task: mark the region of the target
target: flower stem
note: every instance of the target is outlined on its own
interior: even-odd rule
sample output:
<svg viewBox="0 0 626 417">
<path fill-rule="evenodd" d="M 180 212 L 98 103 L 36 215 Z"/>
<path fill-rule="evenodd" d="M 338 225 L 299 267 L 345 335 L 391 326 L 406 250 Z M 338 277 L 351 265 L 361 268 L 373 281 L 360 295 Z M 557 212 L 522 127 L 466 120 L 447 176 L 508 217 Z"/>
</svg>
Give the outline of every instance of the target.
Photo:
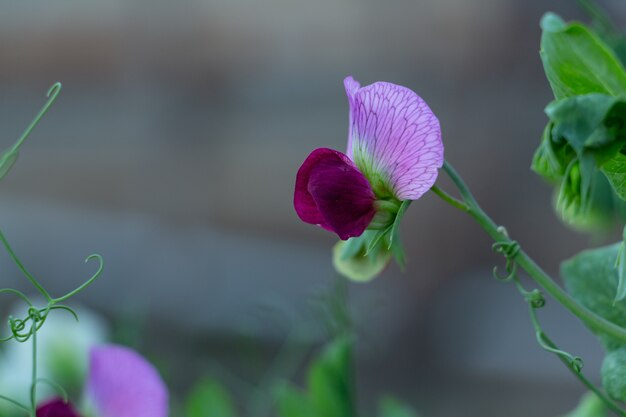
<svg viewBox="0 0 626 417">
<path fill-rule="evenodd" d="M 31 417 L 36 417 L 36 412 L 37 404 L 36 400 L 37 394 L 37 321 L 33 319 L 32 331 L 32 375 L 30 395 L 31 413 L 30 411 Z"/>
<path fill-rule="evenodd" d="M 549 294 L 585 324 L 591 331 L 605 334 L 626 343 L 626 330 L 599 316 L 577 302 L 548 275 L 524 250 L 520 249 L 512 260 L 525 270 L 529 276 Z M 442 167 L 457 188 L 462 197 L 464 206 L 455 203 L 448 198 L 437 189 L 432 191 L 444 201 L 472 216 L 495 242 L 513 242 L 502 227 L 498 226 L 481 208 L 465 183 L 453 167 L 446 161 Z"/>
</svg>

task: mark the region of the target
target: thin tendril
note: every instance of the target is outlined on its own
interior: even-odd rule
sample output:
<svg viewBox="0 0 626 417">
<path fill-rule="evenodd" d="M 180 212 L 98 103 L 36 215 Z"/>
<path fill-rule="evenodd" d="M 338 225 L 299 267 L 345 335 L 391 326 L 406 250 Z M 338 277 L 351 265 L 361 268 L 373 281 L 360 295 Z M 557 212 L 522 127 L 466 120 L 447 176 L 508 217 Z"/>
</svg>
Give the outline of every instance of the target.
<svg viewBox="0 0 626 417">
<path fill-rule="evenodd" d="M 8 293 L 16 295 L 26 302 L 29 306 L 33 306 L 33 304 L 27 296 L 23 293 L 18 290 L 9 288 L 4 288 L 0 289 L 0 294 L 4 293 Z"/>
<path fill-rule="evenodd" d="M 46 378 L 37 378 L 39 379 L 35 380 L 35 384 L 39 384 L 42 383 L 46 384 L 52 388 L 60 394 L 62 398 L 64 403 L 68 402 L 69 397 L 67 392 L 61 385 L 54 381 Z"/>
<path fill-rule="evenodd" d="M 556 355 L 566 366 L 586 387 L 597 395 L 605 405 L 609 409 L 621 417 L 626 417 L 626 411 L 620 408 L 618 404 L 612 400 L 601 390 L 587 379 L 582 371 L 584 364 L 582 359 L 558 348 L 558 347 L 544 332 L 540 324 L 535 310 L 545 306 L 545 300 L 542 293 L 537 289 L 530 291 L 526 290 L 521 284 L 518 279 L 514 280 L 517 288 L 529 305 L 529 314 L 534 328 L 537 341 L 541 348 Z"/>
<path fill-rule="evenodd" d="M 59 298 L 52 298 L 48 292 L 26 268 L 14 252 L 1 230 L 0 232 L 0 240 L 13 261 L 24 275 L 36 289 L 47 301 L 46 307 L 40 308 L 35 307 L 29 298 L 21 291 L 9 288 L 0 288 L 0 294 L 11 294 L 17 296 L 28 305 L 27 315 L 23 318 L 8 317 L 8 326 L 12 335 L 0 339 L 0 343 L 12 340 L 23 343 L 30 340 L 32 344 L 32 366 L 30 392 L 30 404 L 27 406 L 6 396 L 0 395 L 0 400 L 4 400 L 25 411 L 32 417 L 36 417 L 37 397 L 37 385 L 43 383 L 47 384 L 57 391 L 62 397 L 64 402 L 68 402 L 68 394 L 62 386 L 51 380 L 44 378 L 38 378 L 38 368 L 37 364 L 38 348 L 37 333 L 44 324 L 51 310 L 63 310 L 69 313 L 78 321 L 78 316 L 73 309 L 60 303 L 79 293 L 94 282 L 102 273 L 104 264 L 101 256 L 96 254 L 88 256 L 85 263 L 93 259 L 98 259 L 100 265 L 94 275 L 76 289 Z M 17 158 L 21 146 L 56 100 L 62 88 L 61 84 L 57 82 L 47 92 L 48 100 L 20 137 L 11 148 L 0 156 L 0 179 L 7 173 Z"/>
<path fill-rule="evenodd" d="M 48 99 L 40 111 L 23 133 L 16 143 L 14 145 L 11 150 L 12 154 L 13 153 L 17 152 L 23 143 L 40 121 L 54 103 L 58 96 L 61 90 L 62 86 L 60 82 L 58 82 L 51 86 L 47 94 Z"/>
<path fill-rule="evenodd" d="M 5 248 L 15 263 L 22 272 L 26 277 L 46 299 L 47 301 L 51 301 L 52 299 L 48 292 L 44 289 L 42 285 L 28 272 L 22 263 L 16 255 L 9 244 L 1 230 L 0 231 L 0 238 Z"/>
<path fill-rule="evenodd" d="M 77 314 L 73 309 L 68 306 L 62 305 L 55 305 L 50 307 L 50 310 L 63 310 L 69 312 L 74 318 L 78 323 L 79 320 L 78 316 Z"/>
<path fill-rule="evenodd" d="M 515 258 L 515 263 L 527 272 L 530 277 L 550 295 L 584 323 L 594 332 L 601 332 L 626 343 L 626 329 L 611 322 L 596 314 L 577 302 L 564 290 L 524 251 L 520 248 Z M 458 190 L 469 210 L 465 211 L 497 242 L 507 242 L 511 240 L 503 231 L 482 209 L 461 177 L 446 160 L 443 165 L 444 171 L 452 181 Z"/>
<path fill-rule="evenodd" d="M 90 279 L 89 279 L 76 289 L 61 297 L 53 299 L 53 303 L 56 303 L 64 301 L 73 296 L 81 292 L 90 285 L 102 274 L 104 266 L 104 262 L 102 256 L 98 254 L 93 254 L 85 259 L 85 263 L 86 263 L 93 259 L 97 259 L 99 262 L 99 266 L 97 270 Z"/>
<path fill-rule="evenodd" d="M 10 403 L 17 407 L 22 409 L 25 411 L 30 413 L 30 411 L 31 411 L 29 407 L 17 401 L 3 395 L 0 395 L 0 400 L 2 400 Z"/>
<path fill-rule="evenodd" d="M 497 280 L 504 282 L 508 282 L 516 277 L 517 269 L 517 264 L 515 259 L 520 250 L 520 246 L 518 242 L 513 240 L 509 240 L 507 241 L 503 241 L 497 242 L 492 245 L 492 250 L 497 253 L 503 255 L 506 259 L 506 264 L 505 268 L 507 273 L 506 275 L 499 275 L 497 266 L 493 268 L 492 274 Z"/>
</svg>

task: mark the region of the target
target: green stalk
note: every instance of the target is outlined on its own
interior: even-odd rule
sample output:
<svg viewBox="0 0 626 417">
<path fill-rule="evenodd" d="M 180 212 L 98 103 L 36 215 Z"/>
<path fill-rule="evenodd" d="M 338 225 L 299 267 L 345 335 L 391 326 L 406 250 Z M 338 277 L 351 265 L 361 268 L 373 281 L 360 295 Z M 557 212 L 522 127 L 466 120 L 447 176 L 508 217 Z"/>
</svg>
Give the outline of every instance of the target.
<svg viewBox="0 0 626 417">
<path fill-rule="evenodd" d="M 626 343 L 626 330 L 599 316 L 577 302 L 548 275 L 524 250 L 520 249 L 512 260 L 525 270 L 529 276 L 551 296 L 582 321 L 591 331 L 605 334 Z M 512 242 L 505 230 L 497 225 L 481 208 L 465 183 L 453 167 L 447 161 L 443 164 L 443 169 L 455 185 L 462 197 L 464 206 L 452 203 L 449 198 L 444 198 L 438 189 L 433 190 L 442 200 L 471 215 L 495 242 Z"/>
</svg>

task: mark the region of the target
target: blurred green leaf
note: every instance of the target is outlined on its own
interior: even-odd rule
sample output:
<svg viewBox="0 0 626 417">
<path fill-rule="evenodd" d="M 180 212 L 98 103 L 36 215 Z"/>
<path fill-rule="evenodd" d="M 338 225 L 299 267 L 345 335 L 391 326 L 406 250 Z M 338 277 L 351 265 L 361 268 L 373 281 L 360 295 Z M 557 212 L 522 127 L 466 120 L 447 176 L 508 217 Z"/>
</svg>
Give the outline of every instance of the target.
<svg viewBox="0 0 626 417">
<path fill-rule="evenodd" d="M 607 354 L 604 359 L 601 370 L 602 378 L 602 383 L 607 394 L 612 398 L 619 401 L 626 401 L 626 347 L 622 347 Z"/>
<path fill-rule="evenodd" d="M 340 336 L 328 345 L 324 349 L 311 365 L 308 375 L 308 391 L 304 393 L 287 385 L 280 387 L 277 392 L 280 417 L 355 417 L 353 406 L 351 379 L 351 365 L 352 339 L 348 336 Z"/>
<path fill-rule="evenodd" d="M 594 393 L 590 392 L 582 397 L 577 407 L 573 411 L 562 417 L 608 417 L 608 411 L 601 399 Z"/>
<path fill-rule="evenodd" d="M 197 384 L 187 399 L 185 405 L 185 417 L 236 417 L 237 413 L 231 397 L 227 391 L 218 383 L 208 378 Z"/>
<path fill-rule="evenodd" d="M 622 64 L 626 64 L 626 39 L 623 32 L 617 28 L 605 11 L 592 0 L 578 0 L 579 5 L 585 10 L 592 20 L 592 26 L 594 30 L 615 53 L 622 63 Z"/>
<path fill-rule="evenodd" d="M 407 405 L 402 403 L 396 399 L 390 396 L 385 396 L 380 399 L 379 405 L 379 417 L 418 417 L 418 414 Z"/>
<path fill-rule="evenodd" d="M 623 239 L 619 247 L 618 253 L 616 261 L 616 266 L 618 273 L 618 287 L 616 292 L 615 301 L 619 301 L 626 298 L 626 248 L 625 250 L 626 242 L 626 227 L 624 227 L 623 232 Z"/>
<path fill-rule="evenodd" d="M 620 62 L 613 52 L 596 34 L 580 23 L 573 23 L 567 24 L 558 16 L 552 13 L 546 13 L 541 21 L 542 32 L 540 55 L 543 62 L 545 72 L 556 98 L 560 99 L 577 95 L 593 93 L 602 93 L 614 96 L 626 94 L 626 74 Z"/>
<path fill-rule="evenodd" d="M 619 243 L 608 246 L 584 251 L 561 264 L 561 274 L 567 289 L 571 296 L 588 309 L 619 326 L 626 327 L 626 300 L 615 301 L 619 281 L 618 272 L 615 266 L 620 244 Z M 604 334 L 597 334 L 607 350 L 611 351 L 621 347 L 623 343 Z"/>
<path fill-rule="evenodd" d="M 276 391 L 278 407 L 278 412 L 281 417 L 318 417 L 316 413 L 315 408 L 306 394 L 286 383 L 279 386 Z"/>
<path fill-rule="evenodd" d="M 352 343 L 350 337 L 344 336 L 338 338 L 325 348 L 323 352 L 310 368 L 308 379 L 309 389 L 311 400 L 319 416 L 332 417 L 348 417 L 353 415 L 351 377 L 351 351 Z"/>
</svg>

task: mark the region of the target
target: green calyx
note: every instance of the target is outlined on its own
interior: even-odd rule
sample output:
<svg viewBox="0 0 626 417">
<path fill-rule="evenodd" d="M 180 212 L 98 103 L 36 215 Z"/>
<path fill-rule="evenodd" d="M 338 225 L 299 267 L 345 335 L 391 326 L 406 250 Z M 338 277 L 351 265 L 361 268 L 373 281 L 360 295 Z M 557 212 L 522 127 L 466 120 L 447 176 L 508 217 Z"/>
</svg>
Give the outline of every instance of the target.
<svg viewBox="0 0 626 417">
<path fill-rule="evenodd" d="M 377 213 L 367 229 L 361 236 L 338 242 L 333 249 L 333 265 L 340 274 L 354 281 L 363 282 L 369 281 L 381 273 L 393 256 L 400 268 L 404 267 L 405 258 L 403 246 L 400 239 L 399 230 L 400 223 L 411 201 L 402 201 L 394 200 L 376 200 Z"/>
<path fill-rule="evenodd" d="M 377 200 L 373 203 L 376 209 L 376 214 L 368 226 L 367 230 L 384 230 L 390 227 L 394 222 L 400 209 L 402 202 L 394 198 L 395 199 L 383 199 Z"/>
</svg>

